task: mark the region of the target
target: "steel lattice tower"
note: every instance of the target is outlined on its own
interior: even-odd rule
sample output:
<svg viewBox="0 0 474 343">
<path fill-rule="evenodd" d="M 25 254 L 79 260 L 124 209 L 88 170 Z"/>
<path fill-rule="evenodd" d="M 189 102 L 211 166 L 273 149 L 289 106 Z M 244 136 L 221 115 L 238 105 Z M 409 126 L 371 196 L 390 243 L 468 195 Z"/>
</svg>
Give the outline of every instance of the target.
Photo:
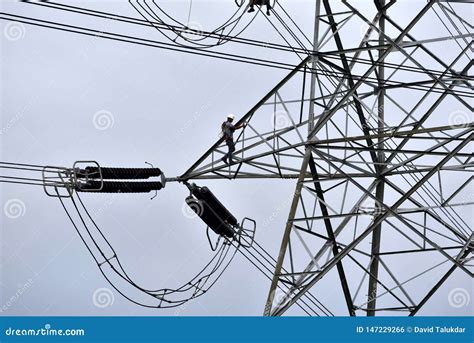
<svg viewBox="0 0 474 343">
<path fill-rule="evenodd" d="M 332 1 L 317 1 L 313 51 L 246 114 L 237 124 L 247 121 L 248 125 L 237 141 L 237 163 L 230 168 L 219 161 L 227 147 L 220 140 L 182 175 L 181 179 L 244 178 L 289 178 L 297 181 L 264 311 L 264 315 L 282 315 L 310 291 L 327 304 L 329 300 L 317 294 L 317 285 L 327 279 L 335 286 L 334 297 L 342 296 L 349 315 L 404 312 L 415 315 L 457 268 L 473 277 L 468 261 L 472 259 L 473 240 L 472 217 L 467 210 L 472 203 L 472 145 L 473 131 L 471 98 L 472 94 L 472 25 L 464 20 L 448 2 L 429 1 L 418 13 L 411 13 L 409 21 L 403 25 L 391 18 L 390 11 L 398 4 L 394 1 L 374 1 L 374 15 L 369 17 L 348 2 L 342 0 L 345 10 L 334 12 Z M 446 37 L 431 33 L 419 40 L 413 32 L 421 20 L 433 20 L 442 17 L 453 26 Z M 357 48 L 345 48 L 354 44 L 345 38 L 344 26 L 352 20 L 363 24 L 363 36 Z M 416 259 L 412 270 L 401 270 L 396 266 L 399 259 Z M 449 61 L 439 58 L 437 50 L 441 47 L 455 51 Z M 301 87 L 301 99 L 286 99 L 285 91 Z M 457 10 L 469 8 L 470 4 L 457 2 Z M 338 49 L 329 51 L 323 47 L 330 42 Z M 289 288 L 284 292 L 278 289 L 281 284 Z M 431 273 L 442 269 L 441 277 Z"/>
</svg>

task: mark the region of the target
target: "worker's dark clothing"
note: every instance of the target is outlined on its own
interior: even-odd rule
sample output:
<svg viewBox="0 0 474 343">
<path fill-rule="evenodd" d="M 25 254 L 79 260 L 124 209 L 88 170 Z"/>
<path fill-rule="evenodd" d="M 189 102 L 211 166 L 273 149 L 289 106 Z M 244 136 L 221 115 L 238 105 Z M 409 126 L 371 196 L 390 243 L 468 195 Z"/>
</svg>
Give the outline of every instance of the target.
<svg viewBox="0 0 474 343">
<path fill-rule="evenodd" d="M 232 141 L 233 137 L 233 134 L 235 130 L 235 126 L 229 121 L 227 121 L 222 124 L 222 129 L 223 135 L 225 140 L 231 139 Z"/>
<path fill-rule="evenodd" d="M 233 140 L 233 134 L 235 130 L 235 126 L 229 121 L 227 121 L 222 124 L 223 137 L 228 147 L 228 151 L 224 156 L 222 159 L 226 164 L 228 159 L 229 163 L 232 163 L 232 154 L 235 150 L 235 144 Z"/>
<path fill-rule="evenodd" d="M 269 15 L 271 7 L 270 2 L 270 0 L 250 0 L 250 10 L 248 11 L 252 12 L 254 11 L 253 7 L 255 6 L 253 5 L 261 6 L 265 5 L 267 9 L 267 15 Z"/>
<path fill-rule="evenodd" d="M 228 153 L 224 155 L 224 161 L 229 161 L 229 163 L 232 163 L 232 154 L 235 150 L 235 144 L 233 140 L 231 139 L 230 139 L 226 141 L 226 143 L 228 147 Z"/>
<path fill-rule="evenodd" d="M 269 7 L 270 7 L 270 0 L 253 0 L 253 5 L 257 5 L 262 6 L 260 5 L 265 5 Z"/>
</svg>

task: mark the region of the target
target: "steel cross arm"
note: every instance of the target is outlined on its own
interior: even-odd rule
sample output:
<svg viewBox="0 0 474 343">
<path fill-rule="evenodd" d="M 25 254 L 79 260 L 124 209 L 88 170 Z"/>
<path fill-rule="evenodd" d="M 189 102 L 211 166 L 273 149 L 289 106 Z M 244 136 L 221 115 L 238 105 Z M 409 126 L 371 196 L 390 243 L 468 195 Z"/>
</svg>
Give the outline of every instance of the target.
<svg viewBox="0 0 474 343">
<path fill-rule="evenodd" d="M 354 93 L 363 83 L 366 78 L 378 67 L 376 66 L 382 62 L 389 54 L 402 40 L 427 11 L 432 7 L 435 2 L 436 1 L 430 0 L 424 7 L 399 35 L 390 45 L 379 57 L 375 63 L 370 67 L 368 69 L 352 88 L 343 96 L 341 100 L 323 116 L 319 119 L 315 126 L 309 135 L 309 137 L 314 137 L 319 130 L 323 127 L 334 113 L 340 109 L 343 105 Z"/>
<path fill-rule="evenodd" d="M 309 55 L 285 77 L 269 92 L 251 109 L 235 124 L 239 125 L 243 123 L 249 118 L 268 100 L 289 80 L 302 68 L 310 61 L 311 57 Z M 186 171 L 185 171 L 181 177 L 182 179 L 186 179 L 188 175 L 218 147 L 225 139 L 221 138 L 207 151 Z"/>
<path fill-rule="evenodd" d="M 215 170 L 211 172 L 215 175 L 204 175 L 192 176 L 188 179 L 201 180 L 229 179 L 262 179 L 266 178 L 275 179 L 297 179 L 301 173 L 282 173 L 281 175 L 276 172 L 272 173 L 265 174 L 265 173 L 260 174 L 254 173 L 240 173 L 236 175 L 232 174 L 230 177 L 227 171 L 226 174 L 219 173 Z M 375 174 L 366 174 L 350 173 L 346 173 L 346 175 L 332 174 L 320 174 L 320 181 L 335 180 L 346 180 L 348 177 L 353 178 L 362 178 L 375 177 Z M 305 182 L 312 182 L 311 180 L 312 176 L 310 172 L 305 172 Z M 184 181 L 178 177 L 171 177 L 166 180 L 170 182 L 177 181 Z"/>
<path fill-rule="evenodd" d="M 272 150 L 243 159 L 239 160 L 242 162 L 250 161 L 256 158 L 263 157 L 268 155 L 277 154 L 284 151 L 292 149 L 296 149 L 301 156 L 305 155 L 296 148 L 301 147 L 305 144 L 303 143 L 299 143 L 292 145 L 290 145 L 277 149 L 274 148 L 267 142 L 277 138 L 284 140 L 280 135 L 287 133 L 293 130 L 295 128 L 291 127 L 279 131 L 276 133 L 274 133 L 267 137 L 263 137 L 261 136 L 268 133 L 258 134 L 249 138 L 245 138 L 245 139 L 241 141 L 237 141 L 236 143 L 248 140 L 254 138 L 259 137 L 261 138 L 258 142 L 248 145 L 241 149 L 235 151 L 233 155 L 238 155 L 243 153 L 262 144 L 268 144 Z M 211 162 L 199 168 L 192 170 L 191 174 L 187 174 L 187 178 L 193 178 L 216 169 L 213 166 L 215 162 Z M 295 125 L 298 127 L 306 125 L 309 122 L 303 121 L 302 123 Z M 220 152 L 218 147 L 213 150 Z"/>
<path fill-rule="evenodd" d="M 393 210 L 395 210 L 406 200 L 433 175 L 437 172 L 437 169 L 441 167 L 451 159 L 451 156 L 446 156 L 430 171 L 425 175 L 409 190 L 390 207 L 385 206 L 387 210 L 386 212 L 376 217 L 371 225 L 365 230 L 352 242 L 348 245 L 335 257 L 315 276 L 300 290 L 296 293 L 294 297 L 288 300 L 285 305 L 275 310 L 271 315 L 281 315 L 318 281 L 325 275 L 341 260 L 363 240 L 366 236 L 372 232 L 375 227 L 388 217 L 389 213 L 393 213 Z M 452 153 L 456 153 L 469 143 L 474 136 L 472 133 L 467 139 L 463 141 L 453 149 Z M 352 183 L 366 193 L 367 189 L 352 180 Z M 318 154 L 320 152 L 314 151 Z M 374 198 L 371 194 L 370 196 Z"/>
<path fill-rule="evenodd" d="M 324 217 L 324 222 L 329 241 L 332 245 L 333 253 L 335 257 L 339 253 L 339 249 L 336 240 L 329 215 L 325 201 L 324 193 L 320 183 L 318 179 L 319 178 L 318 173 L 312 154 L 310 154 L 309 159 L 309 164 L 311 172 L 313 179 L 314 185 L 321 211 Z M 354 306 L 351 297 L 350 289 L 348 285 L 342 261 L 337 264 L 337 269 L 349 314 L 351 316 L 355 316 Z"/>
<path fill-rule="evenodd" d="M 316 146 L 322 144 L 328 144 L 344 142 L 354 142 L 360 140 L 366 140 L 368 136 L 372 139 L 379 138 L 403 138 L 406 136 L 411 136 L 415 134 L 421 134 L 426 133 L 459 129 L 467 127 L 474 127 L 474 123 L 466 125 L 461 124 L 459 125 L 444 126 L 428 128 L 424 128 L 416 130 L 410 130 L 394 132 L 388 132 L 380 134 L 374 134 L 367 136 L 355 136 L 322 140 L 310 140 L 306 142 L 298 143 L 263 153 L 261 153 L 239 161 L 243 163 L 251 161 L 255 159 L 297 148 L 306 145 L 311 145 Z M 188 178 L 199 178 L 203 174 L 213 170 L 213 168 L 208 168 L 204 167 L 204 169 L 193 170 L 191 174 L 186 176 Z M 243 149 L 237 150 L 236 154 L 247 150 L 252 146 L 248 146 Z M 277 135 L 273 135 L 265 140 L 273 139 Z M 252 145 L 255 146 L 263 142 L 259 142 Z"/>
<path fill-rule="evenodd" d="M 300 171 L 294 168 L 287 167 L 280 165 L 275 165 L 265 164 L 257 162 L 252 162 L 253 160 L 270 155 L 274 155 L 287 150 L 294 149 L 303 145 L 304 144 L 296 144 L 269 151 L 241 159 L 234 158 L 240 165 L 244 164 L 248 164 L 254 166 L 254 167 L 259 164 L 261 165 L 265 165 L 268 167 L 272 167 L 282 169 L 286 171 L 293 171 L 297 172 Z M 222 165 L 224 166 L 218 167 L 212 167 L 204 169 L 201 169 L 194 171 L 185 178 L 192 179 L 201 178 L 201 176 L 207 173 L 216 171 L 217 170 L 224 170 L 229 167 Z M 280 176 L 279 173 L 275 171 L 275 175 L 278 175 L 279 178 L 284 178 L 282 173 Z M 237 178 L 239 174 L 235 174 L 233 178 Z"/>
</svg>

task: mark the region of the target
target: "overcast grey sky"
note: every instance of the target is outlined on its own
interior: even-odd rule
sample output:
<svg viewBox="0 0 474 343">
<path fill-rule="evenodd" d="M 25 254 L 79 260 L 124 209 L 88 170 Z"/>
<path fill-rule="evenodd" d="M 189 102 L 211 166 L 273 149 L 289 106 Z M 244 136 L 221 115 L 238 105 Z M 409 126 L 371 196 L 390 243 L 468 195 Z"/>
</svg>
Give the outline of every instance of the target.
<svg viewBox="0 0 474 343">
<path fill-rule="evenodd" d="M 106 166 L 140 167 L 147 161 L 162 169 L 168 176 L 178 176 L 216 141 L 220 124 L 229 111 L 241 117 L 285 75 L 287 71 L 140 46 L 26 25 L 18 25 L 19 38 L 8 36 L 10 22 L 1 20 L 1 160 L 42 165 L 72 166 L 75 160 L 95 160 Z M 2 209 L 10 199 L 19 199 L 24 206 L 22 215 L 17 218 L 1 215 L 1 315 L 261 315 L 270 283 L 239 254 L 216 286 L 209 293 L 177 310 L 158 310 L 139 308 L 112 291 L 113 303 L 103 308 L 94 304 L 94 295 L 103 288 L 112 289 L 102 276 L 62 210 L 57 199 L 47 197 L 41 188 L 1 184 Z M 182 215 L 183 202 L 188 192 L 181 184 L 169 184 L 152 202 L 147 194 L 119 196 L 105 195 L 84 196 L 86 203 L 97 215 L 97 220 L 119 252 L 127 270 L 142 284 L 150 288 L 173 287 L 188 279 L 211 256 L 202 222 Z M 240 218 L 246 216 L 271 224 L 257 230 L 257 239 L 276 257 L 296 180 L 218 180 L 203 182 Z M 2 11 L 131 34 L 152 39 L 163 39 L 154 30 L 78 16 L 11 1 L 1 1 Z M 472 315 L 471 306 L 453 307 L 448 303 L 448 293 L 455 288 L 468 289 L 472 295 L 472 279 L 458 270 L 420 314 L 430 315 Z M 194 1 L 191 20 L 211 31 L 235 11 L 234 1 Z M 308 36 L 312 36 L 314 1 L 286 1 L 281 2 Z M 261 14 L 244 33 L 243 37 L 278 42 L 282 40 Z M 128 2 L 86 1 L 75 5 L 138 17 Z M 245 46 L 235 45 L 221 50 L 295 63 L 299 61 L 296 55 L 253 50 Z M 393 8 L 391 15 L 403 25 L 425 4 L 425 0 L 405 1 Z M 189 0 L 163 3 L 171 15 L 186 21 L 189 8 Z M 439 24 L 424 20 L 414 31 L 420 39 L 428 32 L 443 31 Z M 334 298 L 335 313 L 344 314 L 342 294 Z M 98 129 L 97 115 L 109 119 L 106 129 Z M 362 9 L 371 8 L 371 1 L 353 1 Z M 354 47 L 360 40 L 361 32 L 354 29 Z M 332 294 L 332 287 L 329 283 L 320 293 Z"/>
</svg>

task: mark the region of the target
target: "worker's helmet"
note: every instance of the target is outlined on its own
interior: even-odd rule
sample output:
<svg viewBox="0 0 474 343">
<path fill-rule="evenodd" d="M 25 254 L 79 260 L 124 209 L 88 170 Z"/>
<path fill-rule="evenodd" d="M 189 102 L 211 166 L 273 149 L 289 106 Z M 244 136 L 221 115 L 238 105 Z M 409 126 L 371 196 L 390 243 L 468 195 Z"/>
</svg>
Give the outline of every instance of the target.
<svg viewBox="0 0 474 343">
<path fill-rule="evenodd" d="M 227 120 L 228 119 L 234 120 L 235 119 L 235 115 L 233 114 L 228 114 L 227 116 Z"/>
</svg>

